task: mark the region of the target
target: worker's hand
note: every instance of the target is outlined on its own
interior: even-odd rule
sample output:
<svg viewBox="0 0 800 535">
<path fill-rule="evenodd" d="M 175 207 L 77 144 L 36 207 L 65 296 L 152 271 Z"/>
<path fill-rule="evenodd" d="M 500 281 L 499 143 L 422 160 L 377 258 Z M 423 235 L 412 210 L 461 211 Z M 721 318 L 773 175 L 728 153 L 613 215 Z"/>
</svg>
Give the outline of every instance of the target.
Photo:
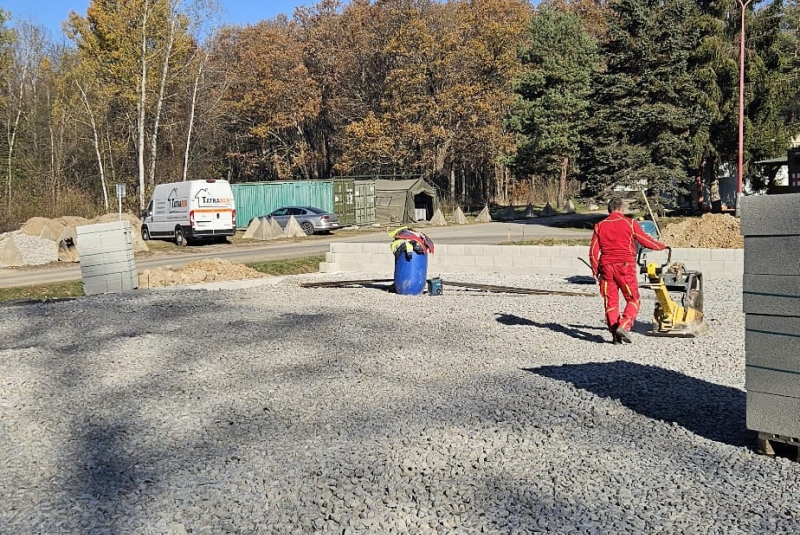
<svg viewBox="0 0 800 535">
<path fill-rule="evenodd" d="M 599 284 L 602 280 L 602 277 L 600 273 L 598 273 L 594 275 L 594 277 Z"/>
</svg>

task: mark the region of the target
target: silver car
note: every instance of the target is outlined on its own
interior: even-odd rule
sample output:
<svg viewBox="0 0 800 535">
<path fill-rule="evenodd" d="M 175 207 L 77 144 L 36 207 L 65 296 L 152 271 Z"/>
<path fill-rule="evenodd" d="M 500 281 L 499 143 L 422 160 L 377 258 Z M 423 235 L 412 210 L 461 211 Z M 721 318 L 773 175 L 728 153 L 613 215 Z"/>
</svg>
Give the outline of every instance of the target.
<svg viewBox="0 0 800 535">
<path fill-rule="evenodd" d="M 311 235 L 317 232 L 329 232 L 340 227 L 339 221 L 337 215 L 314 207 L 297 207 L 293 206 L 278 209 L 263 217 L 275 219 L 282 228 L 285 228 L 292 216 L 293 216 L 307 235 Z"/>
</svg>

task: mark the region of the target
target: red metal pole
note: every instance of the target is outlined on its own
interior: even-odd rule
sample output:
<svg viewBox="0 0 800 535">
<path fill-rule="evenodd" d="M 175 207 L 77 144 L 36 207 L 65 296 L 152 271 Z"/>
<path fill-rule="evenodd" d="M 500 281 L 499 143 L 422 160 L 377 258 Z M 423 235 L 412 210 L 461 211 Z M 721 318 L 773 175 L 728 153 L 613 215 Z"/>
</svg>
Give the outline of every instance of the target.
<svg viewBox="0 0 800 535">
<path fill-rule="evenodd" d="M 745 9 L 752 0 L 738 0 L 741 7 L 741 22 L 740 45 L 739 72 L 739 104 L 738 127 L 738 151 L 737 172 L 738 176 L 737 191 L 737 210 L 738 208 L 738 196 L 742 194 L 743 174 L 743 152 L 744 128 L 743 124 L 744 120 L 744 77 L 745 55 Z"/>
</svg>

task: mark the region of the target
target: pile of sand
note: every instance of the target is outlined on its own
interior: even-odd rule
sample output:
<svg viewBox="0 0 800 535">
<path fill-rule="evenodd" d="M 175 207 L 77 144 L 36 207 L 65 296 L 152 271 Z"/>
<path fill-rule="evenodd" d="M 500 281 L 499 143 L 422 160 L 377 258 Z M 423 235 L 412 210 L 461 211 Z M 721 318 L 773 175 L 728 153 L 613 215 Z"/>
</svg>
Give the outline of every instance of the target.
<svg viewBox="0 0 800 535">
<path fill-rule="evenodd" d="M 139 288 L 144 289 L 148 288 L 195 284 L 206 282 L 236 280 L 259 278 L 266 275 L 245 265 L 220 259 L 203 259 L 189 264 L 179 269 L 174 269 L 170 266 L 158 268 L 151 270 L 145 270 L 138 275 Z"/>
<path fill-rule="evenodd" d="M 65 216 L 58 218 L 52 219 L 41 217 L 33 217 L 26 221 L 19 229 L 27 235 L 33 236 L 54 241 L 58 239 L 66 227 L 73 227 L 91 224 L 92 220 L 77 216 Z"/>
<path fill-rule="evenodd" d="M 744 248 L 743 237 L 740 232 L 740 222 L 738 218 L 727 214 L 716 214 L 706 213 L 702 217 L 688 219 L 680 223 L 669 224 L 661 230 L 661 241 L 672 247 L 679 248 Z"/>
</svg>

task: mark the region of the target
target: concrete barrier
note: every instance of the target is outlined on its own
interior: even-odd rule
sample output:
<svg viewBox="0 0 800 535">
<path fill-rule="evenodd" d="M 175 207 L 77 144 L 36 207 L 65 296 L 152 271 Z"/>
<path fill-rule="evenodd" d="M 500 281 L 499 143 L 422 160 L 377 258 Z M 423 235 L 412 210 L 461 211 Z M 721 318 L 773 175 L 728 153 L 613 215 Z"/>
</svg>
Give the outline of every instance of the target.
<svg viewBox="0 0 800 535">
<path fill-rule="evenodd" d="M 526 274 L 591 275 L 591 270 L 584 261 L 589 262 L 588 246 L 531 246 L 499 245 L 436 245 L 435 253 L 429 256 L 428 276 L 435 276 L 440 273 L 492 273 L 514 275 Z M 394 260 L 389 243 L 331 243 L 325 262 L 320 264 L 320 273 L 356 272 L 392 276 L 394 268 Z M 741 249 L 682 249 L 673 249 L 672 261 L 683 262 L 688 270 L 701 271 L 706 280 L 712 278 L 741 279 L 743 275 L 744 255 Z M 666 257 L 655 256 L 663 253 L 653 253 L 653 260 L 660 261 Z"/>
</svg>

